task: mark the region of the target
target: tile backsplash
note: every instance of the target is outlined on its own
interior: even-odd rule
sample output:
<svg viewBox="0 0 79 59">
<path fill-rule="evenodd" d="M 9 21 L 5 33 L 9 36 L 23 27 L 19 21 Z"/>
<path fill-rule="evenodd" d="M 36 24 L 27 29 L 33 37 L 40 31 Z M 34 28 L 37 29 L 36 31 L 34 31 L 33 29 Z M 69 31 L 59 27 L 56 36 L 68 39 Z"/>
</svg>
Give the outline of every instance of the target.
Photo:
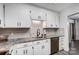
<svg viewBox="0 0 79 59">
<path fill-rule="evenodd" d="M 49 29 L 45 29 L 46 31 L 47 36 L 60 36 L 64 35 L 64 29 L 62 28 L 57 28 L 59 29 L 55 28 L 51 28 L 53 29 L 47 28 Z"/>
<path fill-rule="evenodd" d="M 52 36 L 56 35 L 57 29 L 53 29 L 47 28 L 49 29 L 45 29 L 46 31 L 47 36 L 51 36 L 54 35 Z"/>
<path fill-rule="evenodd" d="M 6 29 L 1 28 L 0 31 L 0 35 L 6 34 L 4 35 L 9 35 L 8 39 L 12 39 L 21 38 L 32 38 L 30 37 L 34 34 L 31 33 L 35 33 L 35 30 L 33 30 L 37 28 L 34 27 L 34 29 L 30 29 L 22 28 L 23 29 L 19 28 L 4 28 Z M 46 36 L 51 36 L 54 35 L 52 36 L 59 35 L 64 35 L 64 29 L 63 28 L 57 29 L 52 29 L 48 28 L 50 29 L 44 29 L 46 32 Z M 42 28 L 41 26 L 41 30 L 44 30 Z M 42 31 L 41 32 L 42 34 Z M 44 32 L 43 31 L 43 33 L 44 33 Z"/>
<path fill-rule="evenodd" d="M 24 28 L 20 29 L 22 28 L 6 28 L 4 29 L 0 29 L 0 35 L 5 35 L 3 34 L 8 35 L 9 35 L 8 39 L 21 38 L 30 38 L 30 33 L 29 29 Z"/>
</svg>

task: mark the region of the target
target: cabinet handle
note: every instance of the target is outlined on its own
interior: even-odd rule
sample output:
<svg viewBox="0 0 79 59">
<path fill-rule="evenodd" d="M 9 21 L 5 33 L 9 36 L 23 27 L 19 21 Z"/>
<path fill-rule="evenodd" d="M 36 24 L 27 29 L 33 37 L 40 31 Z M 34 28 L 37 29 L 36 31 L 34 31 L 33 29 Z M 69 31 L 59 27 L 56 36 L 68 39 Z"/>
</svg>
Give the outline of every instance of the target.
<svg viewBox="0 0 79 59">
<path fill-rule="evenodd" d="M 24 49 L 23 54 L 25 54 L 25 50 Z"/>
<path fill-rule="evenodd" d="M 21 27 L 21 23 L 20 21 L 20 25 Z"/>
<path fill-rule="evenodd" d="M 27 55 L 27 51 L 26 49 L 26 53 Z"/>
<path fill-rule="evenodd" d="M 17 51 L 16 49 L 16 53 L 17 55 Z"/>
<path fill-rule="evenodd" d="M 57 28 L 57 25 L 56 26 Z"/>
<path fill-rule="evenodd" d="M 38 19 L 41 19 L 41 16 L 38 16 Z"/>
<path fill-rule="evenodd" d="M 4 25 L 5 27 L 5 24 Z"/>
<path fill-rule="evenodd" d="M 21 26 L 21 22 L 17 22 L 17 26 Z"/>
<path fill-rule="evenodd" d="M 11 50 L 11 54 L 13 51 L 14 50 Z"/>
<path fill-rule="evenodd" d="M 0 20 L 0 25 L 1 23 L 1 18 Z"/>
<path fill-rule="evenodd" d="M 37 44 L 40 44 L 40 42 L 37 42 Z"/>
<path fill-rule="evenodd" d="M 46 47 L 43 45 L 42 48 L 43 49 Z"/>
<path fill-rule="evenodd" d="M 31 15 L 31 10 L 29 11 L 30 13 Z"/>
<path fill-rule="evenodd" d="M 31 48 L 34 49 L 34 47 Z"/>
<path fill-rule="evenodd" d="M 51 23 L 51 28 L 53 26 Z"/>
<path fill-rule="evenodd" d="M 17 21 L 17 26 L 19 26 L 19 23 Z"/>
</svg>

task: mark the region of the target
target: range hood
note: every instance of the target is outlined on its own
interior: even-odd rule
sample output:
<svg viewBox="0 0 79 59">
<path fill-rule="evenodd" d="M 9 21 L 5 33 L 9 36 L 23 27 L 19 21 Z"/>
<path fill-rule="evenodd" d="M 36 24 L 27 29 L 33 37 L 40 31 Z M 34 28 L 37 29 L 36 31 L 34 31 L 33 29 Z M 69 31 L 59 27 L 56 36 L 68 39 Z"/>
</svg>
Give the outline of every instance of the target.
<svg viewBox="0 0 79 59">
<path fill-rule="evenodd" d="M 73 20 L 78 20 L 79 18 L 79 12 L 75 13 L 71 15 L 70 15 L 67 17 Z"/>
</svg>

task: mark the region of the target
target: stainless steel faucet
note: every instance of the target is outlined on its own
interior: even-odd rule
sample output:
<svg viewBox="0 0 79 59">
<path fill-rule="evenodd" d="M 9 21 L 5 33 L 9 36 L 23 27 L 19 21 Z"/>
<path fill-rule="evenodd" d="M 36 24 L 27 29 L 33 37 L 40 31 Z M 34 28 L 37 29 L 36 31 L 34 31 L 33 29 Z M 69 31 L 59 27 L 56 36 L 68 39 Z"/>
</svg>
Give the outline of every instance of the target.
<svg viewBox="0 0 79 59">
<path fill-rule="evenodd" d="M 39 38 L 40 34 L 40 29 L 37 29 L 37 38 Z"/>
</svg>

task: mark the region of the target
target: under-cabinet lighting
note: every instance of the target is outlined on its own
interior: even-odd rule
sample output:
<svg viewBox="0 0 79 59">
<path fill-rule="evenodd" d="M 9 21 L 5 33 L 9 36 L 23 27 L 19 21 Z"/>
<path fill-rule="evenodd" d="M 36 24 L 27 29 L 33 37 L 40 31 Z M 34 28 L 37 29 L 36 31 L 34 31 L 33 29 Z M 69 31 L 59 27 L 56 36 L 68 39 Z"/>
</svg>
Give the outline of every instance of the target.
<svg viewBox="0 0 79 59">
<path fill-rule="evenodd" d="M 38 24 L 40 24 L 42 22 L 40 21 L 33 20 L 33 23 Z"/>
</svg>

